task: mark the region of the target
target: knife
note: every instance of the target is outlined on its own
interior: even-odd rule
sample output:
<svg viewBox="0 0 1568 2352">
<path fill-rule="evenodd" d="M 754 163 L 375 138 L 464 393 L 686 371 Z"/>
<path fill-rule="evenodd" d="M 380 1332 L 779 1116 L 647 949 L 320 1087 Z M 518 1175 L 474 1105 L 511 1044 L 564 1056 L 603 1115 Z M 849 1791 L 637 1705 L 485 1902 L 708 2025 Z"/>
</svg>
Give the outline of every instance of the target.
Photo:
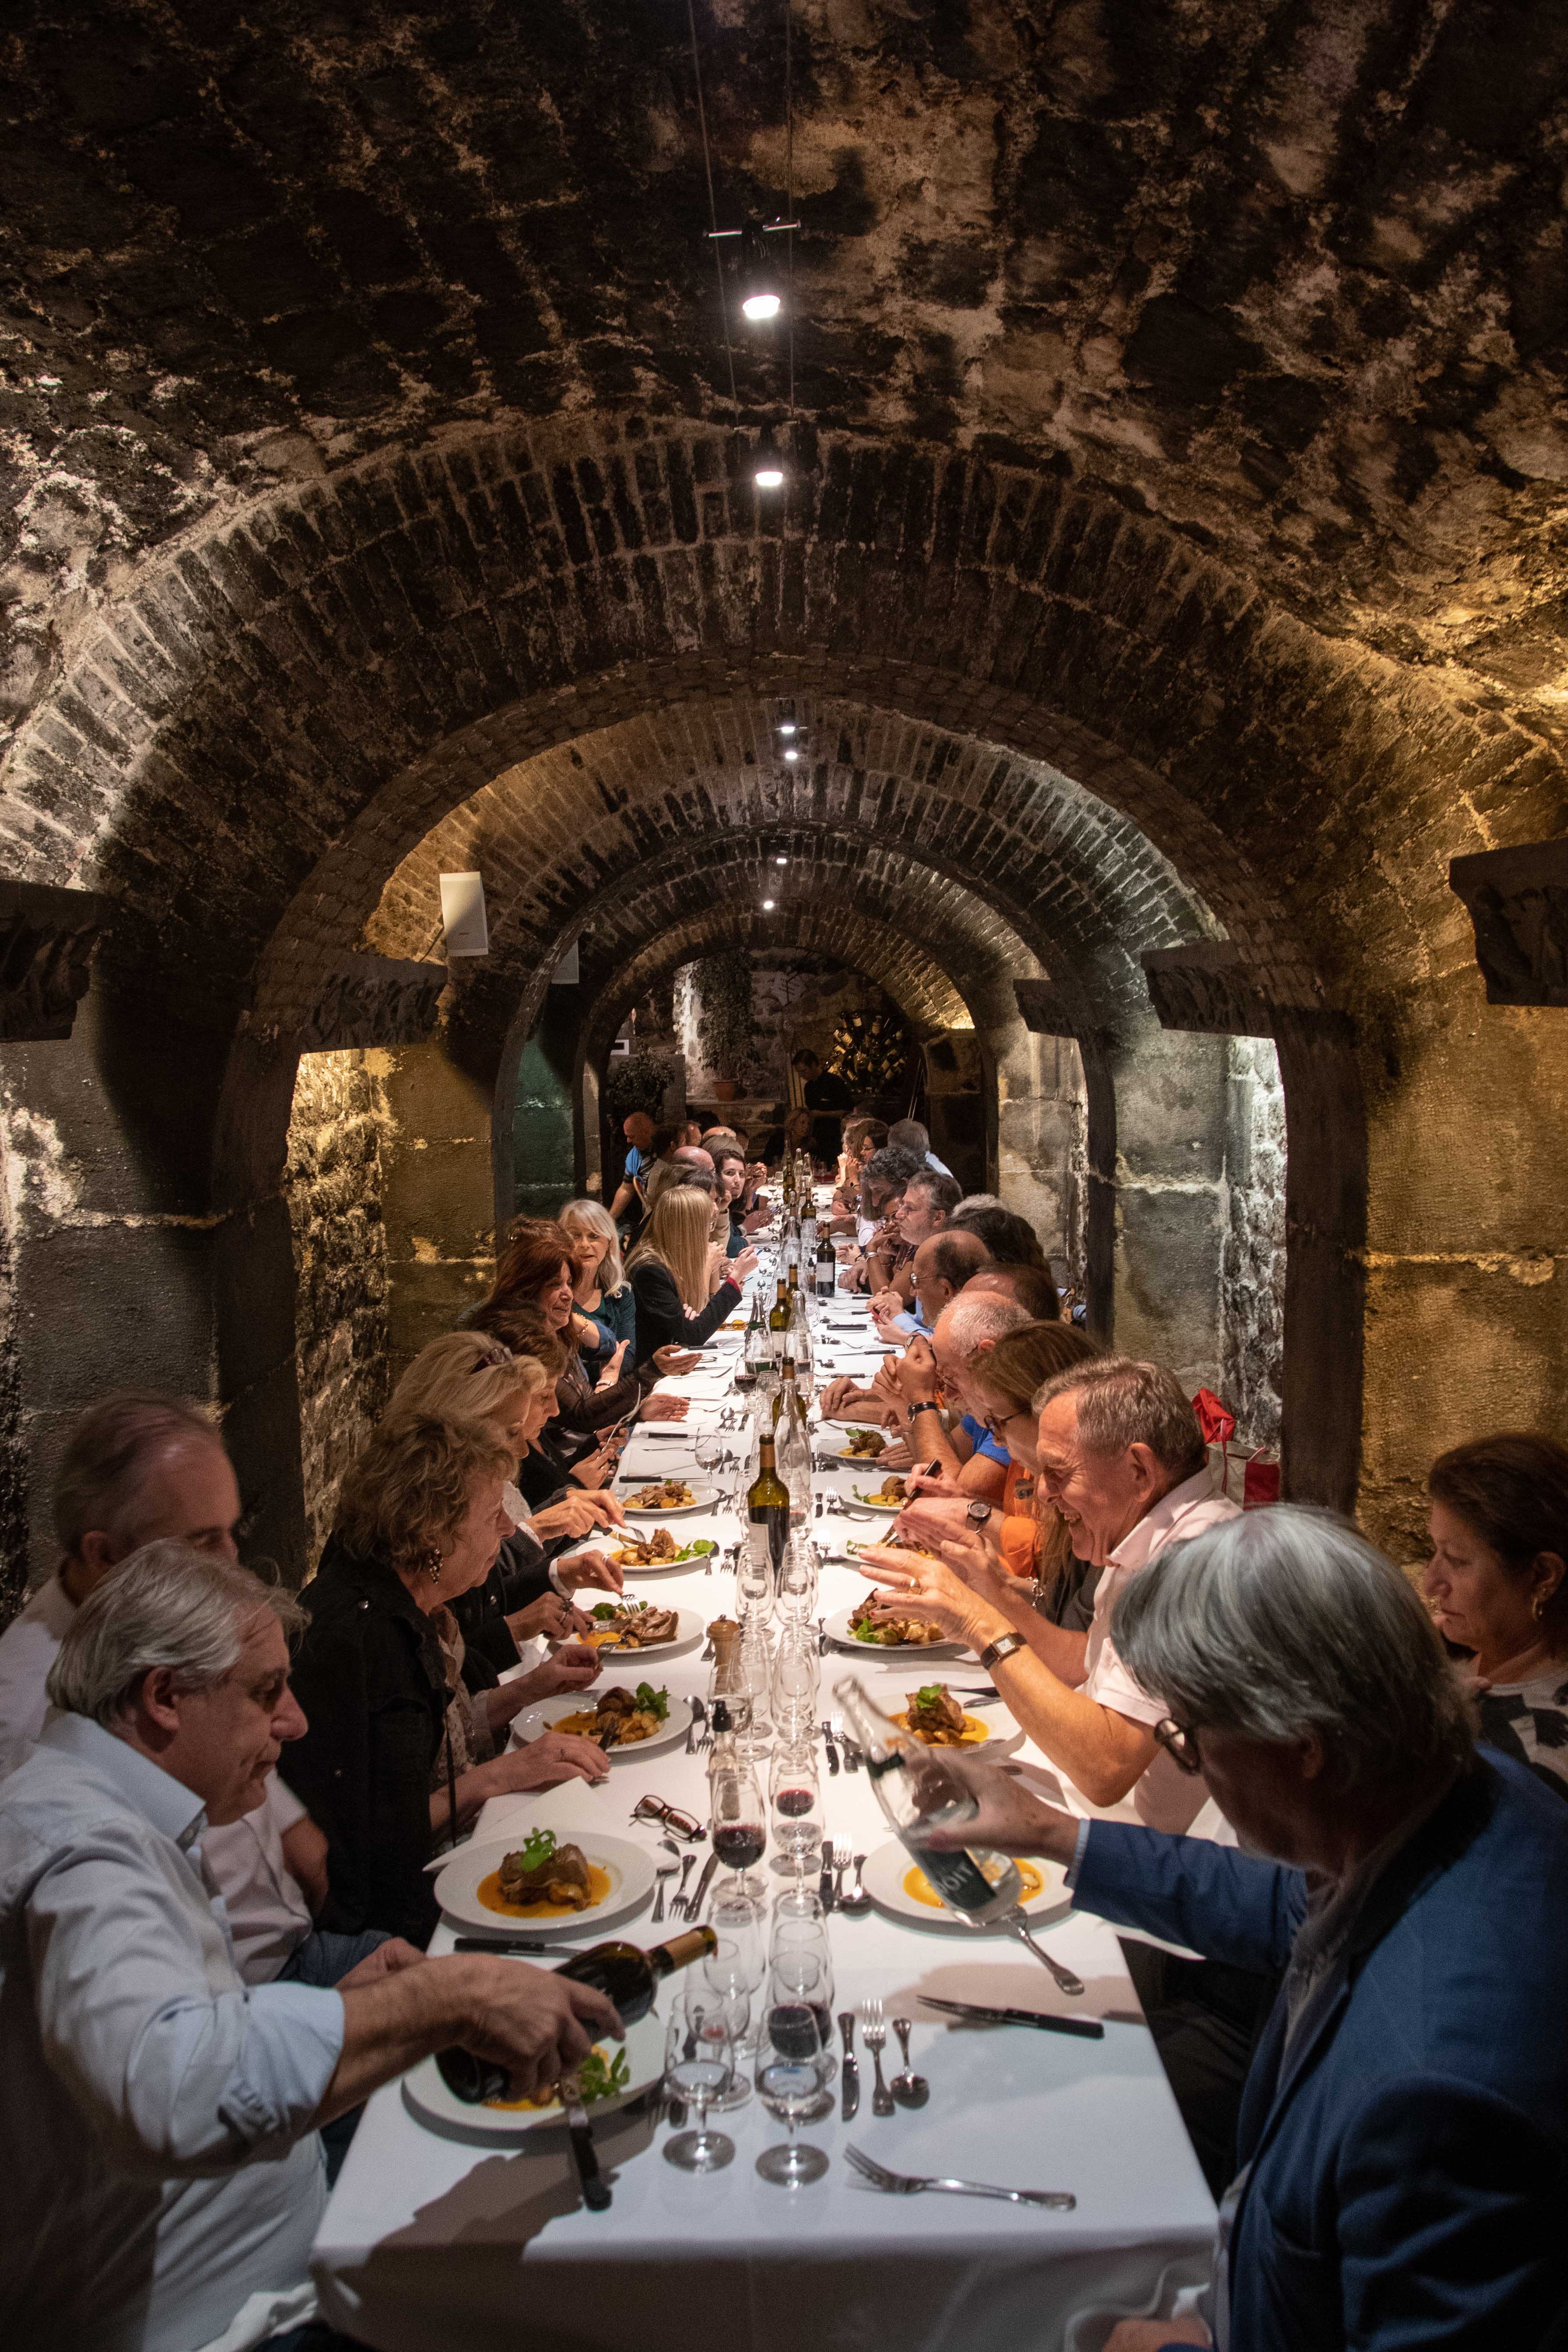
<svg viewBox="0 0 1568 2352">
<path fill-rule="evenodd" d="M 852 2049 L 855 2018 L 853 2011 L 841 2012 L 837 2021 L 842 2037 L 844 2053 L 841 2070 L 841 2119 L 846 2122 L 853 2120 L 859 2108 L 859 2069 Z"/>
<path fill-rule="evenodd" d="M 567 2118 L 571 2146 L 585 2205 L 595 2211 L 606 2210 L 612 2203 L 612 2192 L 601 2177 L 588 2118 L 581 2100 L 581 2085 L 576 2073 L 563 2077 L 559 2086 L 559 2095 Z"/>
<path fill-rule="evenodd" d="M 711 1853 L 706 1861 L 692 1895 L 689 1897 L 685 1916 L 689 1923 L 696 1922 L 708 1889 L 719 1864 L 719 1856 Z"/>
<path fill-rule="evenodd" d="M 1104 2038 L 1104 2024 L 1099 2021 L 1063 2017 L 1017 2008 L 987 2006 L 918 1995 L 922 2004 L 960 2018 L 990 2024 L 1027 2026 L 1083 2038 Z"/>
<path fill-rule="evenodd" d="M 834 1847 L 831 1837 L 825 1837 L 822 1843 L 822 1864 L 819 1884 L 819 1895 L 825 1914 L 830 1913 L 834 1906 L 833 1878 L 833 1865 Z"/>
<path fill-rule="evenodd" d="M 830 1777 L 838 1775 L 840 1763 L 830 1723 L 824 1720 L 821 1728 L 825 1740 L 826 1755 Z"/>
<path fill-rule="evenodd" d="M 577 1956 L 591 1948 L 567 1946 L 542 1940 L 516 1938 L 500 1940 L 479 1937 L 454 1937 L 454 1948 L 460 1951 L 517 1956 L 521 1955 L 548 1955 L 562 1958 Z"/>
</svg>

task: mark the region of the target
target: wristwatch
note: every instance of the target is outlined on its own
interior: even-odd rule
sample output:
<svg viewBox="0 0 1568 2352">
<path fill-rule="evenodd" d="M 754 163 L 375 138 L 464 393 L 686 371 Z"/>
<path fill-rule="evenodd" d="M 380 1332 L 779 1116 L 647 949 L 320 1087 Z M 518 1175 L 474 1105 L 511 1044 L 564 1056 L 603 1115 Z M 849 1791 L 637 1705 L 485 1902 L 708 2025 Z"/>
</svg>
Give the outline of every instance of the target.
<svg viewBox="0 0 1568 2352">
<path fill-rule="evenodd" d="M 977 1528 L 985 1525 L 992 1513 L 992 1505 L 983 1500 L 975 1499 L 969 1503 L 966 1515 L 969 1523 Z"/>
<path fill-rule="evenodd" d="M 979 1654 L 979 1665 L 986 1672 L 993 1672 L 998 1663 L 1028 1646 L 1024 1637 L 1016 1632 L 1008 1631 L 985 1646 Z"/>
<path fill-rule="evenodd" d="M 909 1404 L 907 1411 L 908 1420 L 912 1423 L 920 1414 L 929 1412 L 937 1412 L 939 1408 L 935 1399 L 918 1400 Z"/>
</svg>

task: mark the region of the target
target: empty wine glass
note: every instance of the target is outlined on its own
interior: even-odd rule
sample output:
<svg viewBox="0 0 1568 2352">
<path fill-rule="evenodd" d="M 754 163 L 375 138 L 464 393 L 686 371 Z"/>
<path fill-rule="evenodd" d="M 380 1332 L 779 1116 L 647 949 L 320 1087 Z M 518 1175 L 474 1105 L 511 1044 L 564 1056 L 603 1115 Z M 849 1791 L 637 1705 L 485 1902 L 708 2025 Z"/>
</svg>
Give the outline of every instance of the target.
<svg viewBox="0 0 1568 2352">
<path fill-rule="evenodd" d="M 764 2150 L 757 2158 L 756 2170 L 769 2182 L 793 2189 L 820 2178 L 829 2167 L 825 2151 L 795 2140 L 795 2126 L 820 2108 L 826 2083 L 824 2026 L 826 2012 L 820 2000 L 820 1981 L 810 1962 L 801 1960 L 783 1973 L 771 1972 L 754 2074 L 757 2093 L 771 2115 L 786 2125 L 787 2143 Z"/>
<path fill-rule="evenodd" d="M 734 2144 L 725 2134 L 707 2131 L 707 2116 L 710 2105 L 725 2095 L 733 2082 L 735 2071 L 734 2033 L 736 2005 L 702 1987 L 691 1987 L 673 2006 L 667 2031 L 666 2081 L 695 2111 L 696 2129 L 680 2132 L 664 2144 L 665 2159 L 691 2173 L 712 2172 L 726 2166 L 734 2158 Z"/>
<path fill-rule="evenodd" d="M 710 1478 L 718 1470 L 724 1457 L 725 1446 L 722 1435 L 716 1430 L 703 1430 L 697 1433 L 694 1450 L 697 1467 Z"/>
<path fill-rule="evenodd" d="M 766 1850 L 765 1811 L 755 1774 L 745 1760 L 738 1756 L 717 1764 L 710 1775 L 710 1823 L 712 1853 L 721 1866 L 736 1873 L 734 1886 L 755 1898 L 766 1893 L 766 1882 L 749 1874 Z"/>
<path fill-rule="evenodd" d="M 815 1546 L 807 1534 L 798 1531 L 792 1534 L 785 1549 L 777 1581 L 777 1605 L 782 1617 L 797 1621 L 809 1618 L 815 1610 L 818 1580 L 818 1565 Z"/>
<path fill-rule="evenodd" d="M 773 1719 L 781 1737 L 791 1742 L 816 1735 L 821 1664 L 814 1630 L 796 1623 L 784 1628 L 774 1662 L 772 1696 Z"/>
<path fill-rule="evenodd" d="M 755 2032 L 761 2008 L 760 1995 L 767 1965 L 768 1928 L 762 1902 L 743 1892 L 733 1880 L 721 1882 L 710 1897 L 709 1918 L 716 1938 L 715 1948 L 702 1958 L 702 1978 L 716 1995 L 725 1999 L 743 1999 L 748 2006 L 748 2027 L 736 2037 L 737 2053 L 750 2058 L 755 2054 Z M 749 2084 L 738 2074 L 734 2087 L 718 2104 L 727 2108 L 743 2103 L 750 2095 Z"/>
<path fill-rule="evenodd" d="M 771 1830 L 774 1847 L 773 1868 L 802 1875 L 818 1867 L 823 1832 L 820 1772 L 815 1739 L 784 1740 L 773 1752 L 770 1775 Z"/>
</svg>

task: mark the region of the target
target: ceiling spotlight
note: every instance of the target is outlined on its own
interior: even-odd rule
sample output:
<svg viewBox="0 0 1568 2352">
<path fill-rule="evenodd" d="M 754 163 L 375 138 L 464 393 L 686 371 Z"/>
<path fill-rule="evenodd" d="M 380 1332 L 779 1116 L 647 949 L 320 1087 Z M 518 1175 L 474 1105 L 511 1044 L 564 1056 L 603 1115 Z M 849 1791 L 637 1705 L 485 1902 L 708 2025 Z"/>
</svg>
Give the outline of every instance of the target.
<svg viewBox="0 0 1568 2352">
<path fill-rule="evenodd" d="M 766 898 L 762 902 L 763 909 L 767 912 L 774 909 L 776 903 L 773 898 Z"/>
<path fill-rule="evenodd" d="M 777 866 L 784 866 L 787 865 L 787 859 L 784 856 L 777 856 L 774 861 Z"/>
<path fill-rule="evenodd" d="M 797 723 L 792 721 L 777 722 L 776 731 L 785 737 L 793 737 L 797 731 Z"/>
<path fill-rule="evenodd" d="M 763 426 L 759 436 L 755 453 L 753 478 L 758 489 L 773 490 L 783 487 L 785 477 L 782 459 L 774 445 L 772 426 Z"/>
<path fill-rule="evenodd" d="M 793 763 L 798 761 L 800 755 L 798 750 L 793 747 L 787 747 L 783 753 L 783 758 L 786 762 Z"/>
<path fill-rule="evenodd" d="M 744 296 L 741 306 L 743 315 L 752 322 L 764 322 L 776 317 L 782 306 L 781 298 L 775 291 L 760 290 Z"/>
<path fill-rule="evenodd" d="M 773 223 L 763 226 L 754 224 L 742 233 L 739 275 L 742 313 L 749 322 L 760 324 L 777 319 L 783 307 L 784 277 L 766 241 L 770 236 L 777 236 L 796 224 Z"/>
</svg>

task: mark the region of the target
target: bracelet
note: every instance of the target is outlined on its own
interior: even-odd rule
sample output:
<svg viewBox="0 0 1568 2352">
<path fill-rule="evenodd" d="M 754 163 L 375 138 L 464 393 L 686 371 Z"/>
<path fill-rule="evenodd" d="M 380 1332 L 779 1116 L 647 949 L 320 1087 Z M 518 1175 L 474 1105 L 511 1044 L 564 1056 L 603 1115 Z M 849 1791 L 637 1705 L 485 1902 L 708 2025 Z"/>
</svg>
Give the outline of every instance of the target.
<svg viewBox="0 0 1568 2352">
<path fill-rule="evenodd" d="M 998 1663 L 1020 1651 L 1026 1649 L 1028 1645 L 1024 1636 L 1016 1631 L 1008 1631 L 985 1646 L 979 1654 L 979 1665 L 987 1673 L 993 1672 Z"/>
</svg>

